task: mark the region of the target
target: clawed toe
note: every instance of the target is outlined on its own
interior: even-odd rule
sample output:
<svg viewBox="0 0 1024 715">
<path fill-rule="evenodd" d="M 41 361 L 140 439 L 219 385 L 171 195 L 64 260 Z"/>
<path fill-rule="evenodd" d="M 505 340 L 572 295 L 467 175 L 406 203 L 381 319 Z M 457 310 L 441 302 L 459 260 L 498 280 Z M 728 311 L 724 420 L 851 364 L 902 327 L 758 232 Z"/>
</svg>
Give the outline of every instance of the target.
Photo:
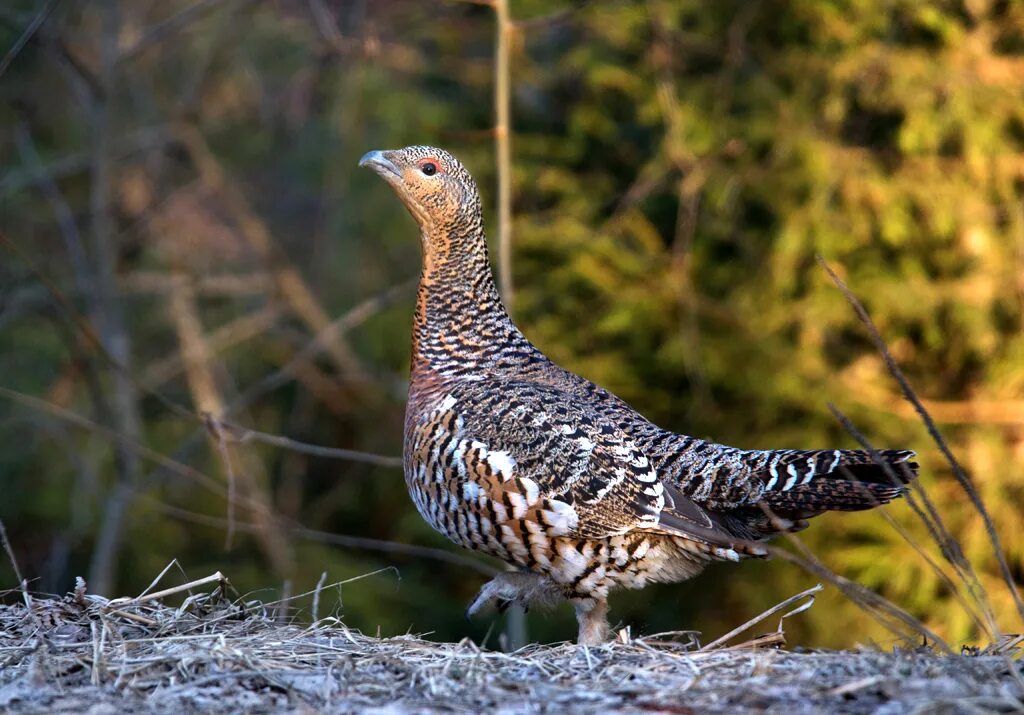
<svg viewBox="0 0 1024 715">
<path fill-rule="evenodd" d="M 468 607 L 466 613 L 467 620 L 493 604 L 500 613 L 504 613 L 510 605 L 516 601 L 517 594 L 511 591 L 496 577 L 482 586 L 480 590 Z"/>
<path fill-rule="evenodd" d="M 466 612 L 467 620 L 493 604 L 499 613 L 505 613 L 511 605 L 516 604 L 528 611 L 531 604 L 543 605 L 556 599 L 558 593 L 536 574 L 519 572 L 509 572 L 498 575 L 483 585 L 477 595 L 469 605 Z"/>
</svg>

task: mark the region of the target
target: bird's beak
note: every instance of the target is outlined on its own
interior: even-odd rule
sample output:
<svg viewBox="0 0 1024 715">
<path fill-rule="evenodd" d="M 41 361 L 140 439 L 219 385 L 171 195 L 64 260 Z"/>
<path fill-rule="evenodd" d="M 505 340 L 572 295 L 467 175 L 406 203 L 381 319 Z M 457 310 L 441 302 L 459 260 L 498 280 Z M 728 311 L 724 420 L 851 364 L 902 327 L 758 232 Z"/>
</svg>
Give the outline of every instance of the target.
<svg viewBox="0 0 1024 715">
<path fill-rule="evenodd" d="M 398 168 L 385 156 L 385 152 L 375 150 L 367 153 L 361 158 L 358 164 L 361 167 L 368 167 L 375 172 L 390 182 L 397 180 L 401 180 L 401 174 Z"/>
</svg>

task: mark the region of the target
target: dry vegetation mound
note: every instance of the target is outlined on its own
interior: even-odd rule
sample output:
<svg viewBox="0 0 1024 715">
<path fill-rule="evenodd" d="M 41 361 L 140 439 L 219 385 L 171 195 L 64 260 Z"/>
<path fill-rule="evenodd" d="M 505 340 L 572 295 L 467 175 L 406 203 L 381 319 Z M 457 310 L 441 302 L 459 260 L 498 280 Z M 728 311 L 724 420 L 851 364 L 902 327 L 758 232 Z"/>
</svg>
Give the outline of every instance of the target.
<svg viewBox="0 0 1024 715">
<path fill-rule="evenodd" d="M 689 633 L 620 640 L 594 649 L 572 645 L 532 646 L 510 653 L 483 651 L 472 642 L 438 643 L 411 636 L 371 638 L 330 617 L 305 625 L 280 622 L 278 605 L 227 597 L 231 587 L 219 573 L 188 585 L 134 598 L 110 600 L 85 593 L 84 583 L 65 598 L 24 596 L 23 602 L 0 606 L 0 711 L 101 713 L 146 710 L 158 712 L 348 712 L 378 709 L 382 712 L 764 712 L 1011 712 L 1023 708 L 1020 669 L 1007 655 L 943 656 L 929 650 L 795 653 L 749 645 L 702 650 Z M 166 596 L 219 580 L 214 592 L 190 593 L 177 609 L 163 603 Z M 759 642 L 778 641 L 775 633 Z"/>
</svg>

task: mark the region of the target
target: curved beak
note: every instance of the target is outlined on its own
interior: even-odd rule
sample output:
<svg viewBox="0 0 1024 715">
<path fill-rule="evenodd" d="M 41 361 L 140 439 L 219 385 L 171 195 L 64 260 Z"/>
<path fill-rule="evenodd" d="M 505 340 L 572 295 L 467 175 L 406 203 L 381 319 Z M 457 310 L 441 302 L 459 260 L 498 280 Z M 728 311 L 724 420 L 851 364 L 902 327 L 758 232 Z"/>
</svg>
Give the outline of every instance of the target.
<svg viewBox="0 0 1024 715">
<path fill-rule="evenodd" d="M 398 168 L 385 156 L 385 152 L 376 150 L 367 153 L 361 158 L 358 164 L 361 167 L 367 167 L 388 180 L 401 179 L 401 174 Z"/>
</svg>

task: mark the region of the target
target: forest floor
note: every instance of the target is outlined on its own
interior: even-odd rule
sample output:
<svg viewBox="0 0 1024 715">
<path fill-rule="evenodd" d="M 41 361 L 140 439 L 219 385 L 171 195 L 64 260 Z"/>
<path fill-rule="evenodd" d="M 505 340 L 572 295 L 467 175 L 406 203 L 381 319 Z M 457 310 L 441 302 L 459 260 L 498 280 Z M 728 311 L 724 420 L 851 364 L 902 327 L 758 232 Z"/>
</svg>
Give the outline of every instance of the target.
<svg viewBox="0 0 1024 715">
<path fill-rule="evenodd" d="M 784 712 L 788 715 L 807 713 L 937 713 L 1020 712 L 1024 695 L 1020 664 L 1006 655 L 942 655 L 925 648 L 909 651 L 792 652 L 749 645 L 701 651 L 690 639 L 676 637 L 627 638 L 590 649 L 570 644 L 527 647 L 511 653 L 484 651 L 471 642 L 438 643 L 412 636 L 373 638 L 350 629 L 334 618 L 324 618 L 308 626 L 280 622 L 272 605 L 228 599 L 221 592 L 192 594 L 177 609 L 161 603 L 165 591 L 129 599 L 109 600 L 84 593 L 84 586 L 65 597 L 30 597 L 0 608 L 0 711 L 104 714 L 124 712 L 332 712 L 425 713 L 440 712 L 705 713 Z"/>
</svg>

